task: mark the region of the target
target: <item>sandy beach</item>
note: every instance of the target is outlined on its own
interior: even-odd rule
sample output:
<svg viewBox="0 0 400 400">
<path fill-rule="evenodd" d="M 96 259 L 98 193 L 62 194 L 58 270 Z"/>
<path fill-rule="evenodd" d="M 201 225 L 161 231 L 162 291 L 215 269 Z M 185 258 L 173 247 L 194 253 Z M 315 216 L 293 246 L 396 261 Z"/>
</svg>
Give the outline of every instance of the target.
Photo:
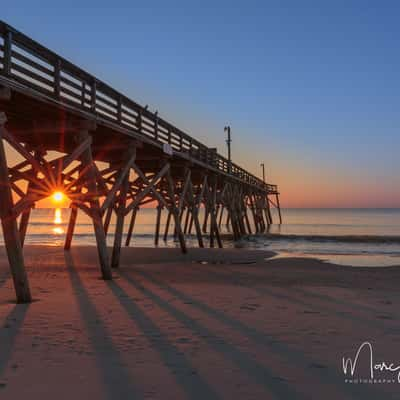
<svg viewBox="0 0 400 400">
<path fill-rule="evenodd" d="M 191 249 L 188 255 L 181 255 L 178 249 L 123 248 L 121 267 L 111 283 L 100 280 L 95 247 L 75 247 L 68 253 L 57 247 L 28 247 L 24 250 L 34 301 L 31 305 L 16 305 L 4 249 L 0 252 L 0 399 L 8 399 L 139 399 L 355 399 L 395 398 L 400 386 L 395 372 L 380 372 L 380 377 L 396 379 L 396 383 L 357 384 L 345 382 L 341 357 L 353 357 L 363 341 L 373 344 L 375 363 L 385 361 L 400 365 L 399 283 L 400 268 L 355 268 L 336 266 L 309 259 L 270 259 L 272 252 L 237 249 Z M 356 370 L 368 376 L 369 356 L 367 352 L 361 354 Z"/>
</svg>

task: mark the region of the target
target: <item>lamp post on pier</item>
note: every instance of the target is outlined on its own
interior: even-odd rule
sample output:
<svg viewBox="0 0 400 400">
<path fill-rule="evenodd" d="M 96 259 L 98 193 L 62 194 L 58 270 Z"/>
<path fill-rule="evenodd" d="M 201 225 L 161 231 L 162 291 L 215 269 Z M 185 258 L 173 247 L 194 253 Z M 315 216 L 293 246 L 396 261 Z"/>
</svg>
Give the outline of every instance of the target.
<svg viewBox="0 0 400 400">
<path fill-rule="evenodd" d="M 259 165 L 262 167 L 262 171 L 263 181 L 265 184 L 265 165 L 266 164 L 262 163 Z"/>
<path fill-rule="evenodd" d="M 231 141 L 232 143 L 231 136 L 231 130 L 230 126 L 225 126 L 224 128 L 224 132 L 227 132 L 227 137 L 226 141 L 228 149 L 228 173 L 232 172 L 231 171 Z"/>
</svg>

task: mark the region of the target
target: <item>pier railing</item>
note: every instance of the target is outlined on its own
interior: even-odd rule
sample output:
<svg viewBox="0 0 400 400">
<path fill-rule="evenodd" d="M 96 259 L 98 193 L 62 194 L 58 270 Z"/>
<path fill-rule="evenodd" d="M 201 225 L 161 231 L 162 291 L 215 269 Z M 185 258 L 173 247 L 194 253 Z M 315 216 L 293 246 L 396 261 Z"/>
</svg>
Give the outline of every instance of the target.
<svg viewBox="0 0 400 400">
<path fill-rule="evenodd" d="M 213 149 L 206 146 L 160 117 L 103 82 L 0 20 L 0 75 L 51 98 L 60 103 L 72 106 L 90 115 L 94 118 L 107 120 L 125 129 L 132 130 L 164 147 L 169 151 L 174 151 L 188 156 L 224 173 L 235 177 L 247 183 L 272 193 L 277 192 L 277 186 L 265 183 L 263 181 L 219 154 Z"/>
</svg>

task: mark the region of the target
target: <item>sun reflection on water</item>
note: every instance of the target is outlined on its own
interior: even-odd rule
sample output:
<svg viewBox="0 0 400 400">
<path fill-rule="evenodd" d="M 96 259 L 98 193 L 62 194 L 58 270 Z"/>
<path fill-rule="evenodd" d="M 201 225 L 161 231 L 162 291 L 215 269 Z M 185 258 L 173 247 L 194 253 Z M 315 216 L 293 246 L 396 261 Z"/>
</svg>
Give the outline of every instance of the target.
<svg viewBox="0 0 400 400">
<path fill-rule="evenodd" d="M 58 225 L 62 224 L 62 217 L 61 210 L 60 208 L 56 208 L 55 211 L 53 223 L 56 225 Z M 64 229 L 60 226 L 55 226 L 52 230 L 54 234 L 59 235 L 60 235 L 64 233 Z"/>
</svg>

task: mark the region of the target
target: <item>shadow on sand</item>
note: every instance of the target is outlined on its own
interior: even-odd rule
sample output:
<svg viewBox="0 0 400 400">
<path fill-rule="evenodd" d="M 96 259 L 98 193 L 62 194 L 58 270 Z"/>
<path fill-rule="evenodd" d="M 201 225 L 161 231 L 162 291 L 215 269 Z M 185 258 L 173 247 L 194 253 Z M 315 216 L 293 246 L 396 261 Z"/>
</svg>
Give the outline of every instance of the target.
<svg viewBox="0 0 400 400">
<path fill-rule="evenodd" d="M 146 336 L 155 350 L 158 352 L 165 366 L 171 370 L 175 377 L 178 383 L 184 390 L 188 398 L 201 400 L 208 399 L 220 399 L 220 397 L 215 391 L 194 369 L 190 362 L 182 351 L 169 341 L 165 334 L 162 333 L 157 326 L 136 304 L 123 289 L 116 282 L 107 282 L 113 293 L 119 302 L 124 308 L 129 316 L 147 336 Z"/>
<path fill-rule="evenodd" d="M 250 356 L 234 346 L 225 341 L 222 337 L 218 336 L 202 325 L 195 319 L 174 307 L 168 302 L 147 288 L 137 282 L 126 273 L 122 272 L 121 275 L 129 284 L 145 295 L 156 304 L 165 310 L 177 320 L 200 337 L 215 351 L 234 364 L 244 372 L 257 384 L 265 388 L 267 392 L 271 393 L 278 398 L 293 398 L 300 399 L 305 398 L 291 386 L 286 383 L 284 379 L 275 374 L 263 365 L 255 360 Z M 193 299 L 185 298 L 195 305 L 197 304 Z M 149 280 L 156 281 L 146 274 Z M 235 324 L 235 328 L 238 328 L 239 324 Z M 163 285 L 164 289 L 167 286 Z"/>
<path fill-rule="evenodd" d="M 144 397 L 132 383 L 132 377 L 123 365 L 120 353 L 115 347 L 109 333 L 103 324 L 94 304 L 90 300 L 88 293 L 83 284 L 76 267 L 71 253 L 65 251 L 65 261 L 74 293 L 77 299 L 82 319 L 86 325 L 88 335 L 95 354 L 97 364 L 101 373 L 102 382 L 105 386 L 107 398 L 111 400 L 118 399 L 140 399 Z"/>
<path fill-rule="evenodd" d="M 0 378 L 2 378 L 5 370 L 11 358 L 12 354 L 15 349 L 15 342 L 18 335 L 22 327 L 28 310 L 30 306 L 29 304 L 15 304 L 9 314 L 7 315 L 3 324 L 0 328 Z"/>
<path fill-rule="evenodd" d="M 369 385 L 364 386 L 360 385 L 349 385 L 344 382 L 344 378 L 339 369 L 335 370 L 331 368 L 310 368 L 314 365 L 319 365 L 319 361 L 308 357 L 302 352 L 291 346 L 286 345 L 276 337 L 256 329 L 240 321 L 229 316 L 225 313 L 193 298 L 173 287 L 164 281 L 156 278 L 151 273 L 141 270 L 136 272 L 155 285 L 168 292 L 183 302 L 189 304 L 241 334 L 256 343 L 263 346 L 266 351 L 277 355 L 285 359 L 288 364 L 293 365 L 309 374 L 318 382 L 330 385 L 333 390 L 342 392 L 342 398 L 374 399 L 383 394 Z M 284 382 L 279 381 L 277 376 L 272 374 L 265 366 L 258 363 L 232 345 L 226 343 L 221 338 L 217 338 L 195 320 L 165 301 L 130 277 L 127 273 L 123 273 L 123 277 L 131 284 L 173 315 L 177 319 L 193 330 L 199 335 L 206 336 L 207 341 L 216 351 L 220 351 L 234 362 L 258 383 L 263 385 L 279 398 L 303 398 L 294 389 Z M 385 393 L 386 398 L 391 398 L 391 393 Z"/>
</svg>

